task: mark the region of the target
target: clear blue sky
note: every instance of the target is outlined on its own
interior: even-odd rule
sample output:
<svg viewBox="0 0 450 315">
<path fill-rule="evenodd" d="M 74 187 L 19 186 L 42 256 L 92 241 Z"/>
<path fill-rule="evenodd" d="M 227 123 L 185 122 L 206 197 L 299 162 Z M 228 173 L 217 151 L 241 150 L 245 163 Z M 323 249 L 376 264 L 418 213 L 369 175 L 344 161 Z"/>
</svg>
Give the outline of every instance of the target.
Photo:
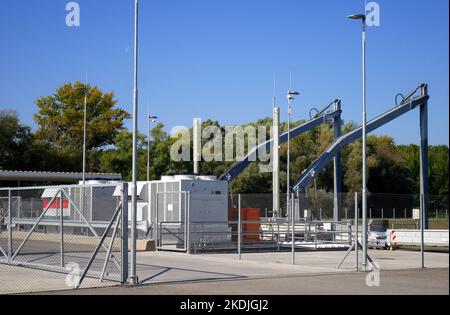
<svg viewBox="0 0 450 315">
<path fill-rule="evenodd" d="M 360 25 L 345 18 L 348 14 L 364 11 L 364 0 L 141 0 L 140 25 L 140 130 L 145 133 L 147 108 L 162 119 L 168 130 L 177 125 L 191 125 L 193 117 L 212 118 L 224 124 L 240 124 L 270 115 L 274 72 L 277 79 L 276 95 L 282 107 L 285 120 L 286 92 L 289 87 L 289 72 L 293 72 L 293 87 L 303 93 L 295 102 L 295 119 L 306 118 L 311 106 L 321 106 L 336 98 L 342 98 L 345 120 L 361 121 Z M 0 109 L 11 108 L 17 110 L 23 122 L 34 126 L 32 116 L 36 111 L 34 99 L 51 93 L 60 85 L 69 81 L 84 80 L 88 71 L 89 82 L 106 91 L 114 91 L 121 107 L 132 111 L 133 0 L 77 0 L 81 7 L 81 28 L 68 28 L 65 24 L 67 0 L 2 0 L 0 6 Z M 389 109 L 394 103 L 394 95 L 399 92 L 407 92 L 424 81 L 430 84 L 430 144 L 449 144 L 449 41 L 448 0 L 378 0 L 381 7 L 381 27 L 368 29 L 368 117 L 373 117 Z M 397 143 L 419 143 L 418 111 L 414 111 L 376 133 L 393 135 Z"/>
</svg>

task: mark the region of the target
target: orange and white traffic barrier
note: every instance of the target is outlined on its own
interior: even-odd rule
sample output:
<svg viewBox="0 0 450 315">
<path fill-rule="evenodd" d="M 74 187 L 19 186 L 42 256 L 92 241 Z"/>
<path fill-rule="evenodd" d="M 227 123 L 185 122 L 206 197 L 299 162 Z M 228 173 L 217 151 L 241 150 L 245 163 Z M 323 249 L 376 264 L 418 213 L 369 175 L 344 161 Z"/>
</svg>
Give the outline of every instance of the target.
<svg viewBox="0 0 450 315">
<path fill-rule="evenodd" d="M 397 237 L 396 232 L 395 230 L 392 230 L 391 235 L 391 245 L 390 247 L 392 251 L 394 251 L 398 249 L 397 241 Z"/>
</svg>

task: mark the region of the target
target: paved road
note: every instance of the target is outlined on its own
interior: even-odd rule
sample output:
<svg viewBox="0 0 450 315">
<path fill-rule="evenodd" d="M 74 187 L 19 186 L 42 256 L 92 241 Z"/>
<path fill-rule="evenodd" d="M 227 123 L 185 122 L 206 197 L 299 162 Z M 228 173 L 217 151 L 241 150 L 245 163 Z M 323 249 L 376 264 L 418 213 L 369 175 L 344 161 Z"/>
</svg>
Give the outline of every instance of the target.
<svg viewBox="0 0 450 315">
<path fill-rule="evenodd" d="M 138 287 L 113 287 L 94 289 L 87 289 L 75 291 L 56 292 L 56 294 L 123 295 L 239 295 L 271 295 L 275 294 L 298 295 L 327 295 L 331 294 L 358 295 L 364 294 L 377 295 L 383 294 L 388 295 L 449 295 L 449 273 L 448 269 L 410 270 L 381 271 L 380 287 L 368 287 L 365 280 L 366 274 L 358 273 L 323 274 L 319 275 L 302 275 L 259 277 L 240 279 L 217 280 L 166 284 L 155 284 Z"/>
</svg>

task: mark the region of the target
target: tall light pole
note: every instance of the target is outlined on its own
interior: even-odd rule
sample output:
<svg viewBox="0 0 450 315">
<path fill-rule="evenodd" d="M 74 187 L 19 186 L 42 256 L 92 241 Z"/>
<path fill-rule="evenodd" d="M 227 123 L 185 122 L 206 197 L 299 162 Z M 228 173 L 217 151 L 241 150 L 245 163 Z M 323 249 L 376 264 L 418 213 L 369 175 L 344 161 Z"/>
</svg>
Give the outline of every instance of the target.
<svg viewBox="0 0 450 315">
<path fill-rule="evenodd" d="M 82 181 L 83 185 L 85 185 L 86 179 L 86 164 L 87 136 L 87 99 L 88 93 L 87 88 L 88 90 L 87 83 L 85 84 L 87 85 L 80 87 L 74 89 L 79 90 L 83 90 L 84 92 L 84 107 L 83 128 L 83 150 L 82 177 Z"/>
<path fill-rule="evenodd" d="M 132 173 L 131 196 L 131 265 L 129 279 L 129 284 L 136 285 L 138 281 L 136 273 L 136 247 L 137 229 L 136 225 L 137 207 L 137 145 L 138 123 L 137 116 L 138 118 L 138 17 L 139 7 L 138 0 L 135 0 L 135 11 L 134 34 L 134 78 L 133 101 L 133 132 Z"/>
<path fill-rule="evenodd" d="M 362 72 L 363 90 L 362 129 L 362 198 L 362 208 L 363 230 L 363 245 L 363 270 L 367 271 L 368 267 L 368 260 L 367 249 L 368 241 L 367 210 L 367 165 L 366 142 L 367 137 L 366 122 L 367 115 L 366 114 L 366 15 L 362 14 L 357 14 L 348 16 L 349 19 L 360 20 L 362 21 Z"/>
<path fill-rule="evenodd" d="M 287 213 L 289 212 L 290 206 L 289 208 L 290 202 L 290 129 L 292 110 L 292 101 L 296 98 L 294 97 L 299 95 L 299 93 L 298 92 L 289 90 L 287 98 L 288 98 L 288 123 L 287 127 L 288 131 L 287 155 Z"/>
<path fill-rule="evenodd" d="M 150 179 L 150 149 L 151 127 L 151 122 L 157 122 L 155 121 L 159 118 L 150 114 L 148 117 L 148 136 L 147 161 L 147 180 L 149 183 Z"/>
<path fill-rule="evenodd" d="M 86 179 L 86 160 L 87 132 L 87 84 L 84 89 L 84 124 L 83 131 L 84 129 L 83 136 L 83 173 L 82 177 L 83 185 L 85 185 Z"/>
</svg>

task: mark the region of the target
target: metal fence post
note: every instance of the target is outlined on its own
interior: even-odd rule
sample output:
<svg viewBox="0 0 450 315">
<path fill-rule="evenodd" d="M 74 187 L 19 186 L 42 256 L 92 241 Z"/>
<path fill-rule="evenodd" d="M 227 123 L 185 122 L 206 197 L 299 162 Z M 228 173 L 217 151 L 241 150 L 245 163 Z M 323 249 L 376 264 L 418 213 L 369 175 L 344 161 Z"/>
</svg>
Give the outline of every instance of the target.
<svg viewBox="0 0 450 315">
<path fill-rule="evenodd" d="M 160 245 L 161 247 L 159 228 L 159 195 L 157 190 L 155 193 L 155 210 L 156 208 L 155 215 L 155 243 L 157 251 L 159 251 Z M 186 206 L 187 208 L 187 203 Z"/>
<path fill-rule="evenodd" d="M 314 247 L 316 251 L 318 247 L 317 241 L 318 241 L 317 235 L 318 233 L 318 226 L 316 222 L 314 225 Z"/>
<path fill-rule="evenodd" d="M 397 209 L 393 208 L 393 218 L 395 221 L 396 217 L 396 210 Z"/>
<path fill-rule="evenodd" d="M 405 207 L 404 212 L 404 216 L 406 220 L 407 218 L 407 210 Z"/>
<path fill-rule="evenodd" d="M 188 205 L 187 212 L 187 217 L 186 221 L 187 227 L 187 234 L 186 238 L 187 250 L 187 254 L 190 254 L 191 250 L 191 224 L 190 220 L 191 206 L 191 193 L 192 192 L 188 191 L 188 195 L 187 200 L 188 198 L 187 205 Z"/>
<path fill-rule="evenodd" d="M 384 219 L 384 208 L 382 208 L 381 211 L 381 218 Z"/>
<path fill-rule="evenodd" d="M 184 248 L 187 253 L 187 247 L 188 249 L 187 242 L 187 233 L 188 235 L 187 226 L 187 194 L 186 192 L 182 192 L 182 193 L 184 197 L 184 233 Z"/>
<path fill-rule="evenodd" d="M 351 246 L 352 246 L 352 224 L 350 220 L 347 224 L 348 224 L 348 245 Z"/>
<path fill-rule="evenodd" d="M 242 234 L 241 236 L 242 231 L 242 227 L 241 210 L 241 194 L 238 194 L 238 259 L 241 260 L 241 250 Z"/>
<path fill-rule="evenodd" d="M 359 193 L 355 192 L 355 237 L 354 241 L 355 251 L 355 270 L 359 271 L 359 256 L 358 258 L 359 252 L 359 217 L 358 198 L 358 194 Z"/>
<path fill-rule="evenodd" d="M 295 205 L 294 207 L 295 200 L 295 196 L 296 195 L 292 194 L 290 199 L 291 205 L 291 216 L 292 226 L 291 235 L 292 249 L 291 247 L 292 253 L 292 263 L 294 266 L 296 262 L 295 261 Z M 306 227 L 306 218 L 305 220 L 305 229 Z"/>
<path fill-rule="evenodd" d="M 424 197 L 422 193 L 420 196 L 420 220 L 421 240 L 421 268 L 424 269 L 425 267 L 424 248 L 424 238 L 425 220 L 424 201 Z"/>
<path fill-rule="evenodd" d="M 12 215 L 11 200 L 12 202 L 11 195 L 11 189 L 8 189 L 8 262 L 11 263 L 12 257 L 12 253 L 13 249 L 12 244 Z"/>
<path fill-rule="evenodd" d="M 121 214 L 121 282 L 126 283 L 128 279 L 129 270 L 128 261 L 128 241 L 129 243 L 128 234 L 128 223 L 129 225 L 128 216 L 128 183 L 122 183 L 121 200 L 122 205 Z"/>
<path fill-rule="evenodd" d="M 63 199 L 63 194 L 61 190 L 59 191 L 60 197 L 60 201 L 59 199 L 60 207 L 60 255 L 61 253 L 60 262 L 61 266 L 63 269 L 65 265 L 64 260 L 64 215 L 63 210 L 64 212 Z"/>
<path fill-rule="evenodd" d="M 280 244 L 281 240 L 280 231 L 280 225 L 278 221 L 277 224 L 277 250 L 279 253 L 280 249 Z"/>
<path fill-rule="evenodd" d="M 372 219 L 372 210 L 370 207 L 369 212 L 369 218 Z"/>
</svg>

